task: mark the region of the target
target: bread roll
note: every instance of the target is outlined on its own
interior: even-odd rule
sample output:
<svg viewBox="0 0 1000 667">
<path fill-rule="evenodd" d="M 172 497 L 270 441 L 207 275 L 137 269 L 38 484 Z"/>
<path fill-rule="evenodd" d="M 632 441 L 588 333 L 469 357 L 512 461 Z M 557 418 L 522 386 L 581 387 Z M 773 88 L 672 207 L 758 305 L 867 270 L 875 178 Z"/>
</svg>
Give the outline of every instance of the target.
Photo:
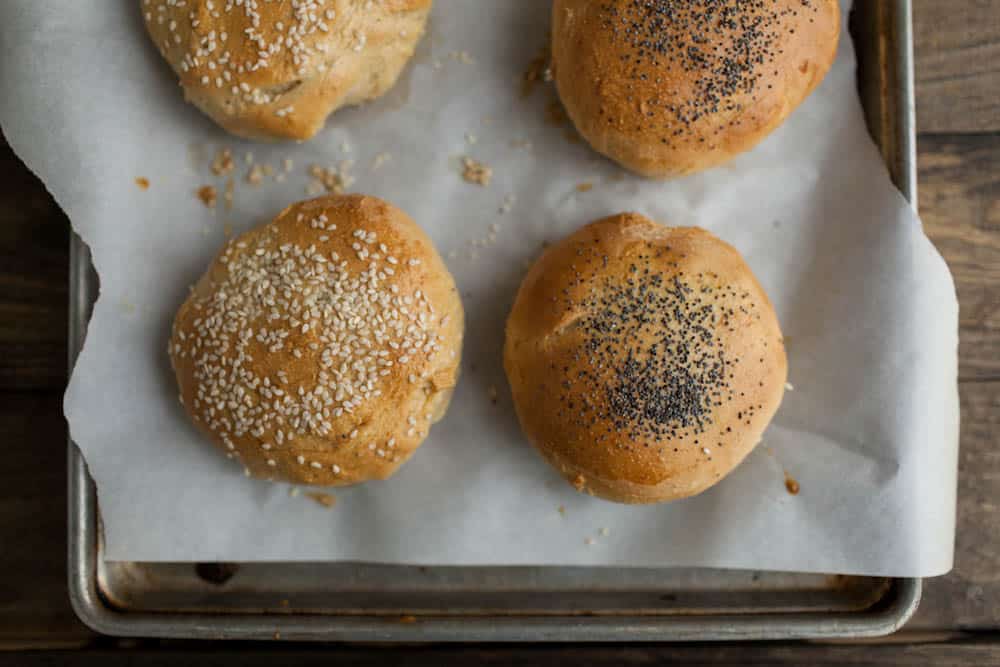
<svg viewBox="0 0 1000 667">
<path fill-rule="evenodd" d="M 548 249 L 525 277 L 507 323 L 504 362 L 521 428 L 543 456 L 579 490 L 621 503 L 652 503 L 683 498 L 703 491 L 727 475 L 754 448 L 782 400 L 788 368 L 779 325 L 769 299 L 736 249 L 699 228 L 665 228 L 637 214 L 623 214 L 595 222 Z"/>
<path fill-rule="evenodd" d="M 381 200 L 360 195 L 327 197 L 292 205 L 272 222 L 228 242 L 175 316 L 169 351 L 183 403 L 198 429 L 255 477 L 312 485 L 344 485 L 389 477 L 421 444 L 433 423 L 443 417 L 458 377 L 464 313 L 452 278 L 427 236 L 401 211 Z"/>
<path fill-rule="evenodd" d="M 141 0 L 144 19 L 153 41 L 179 77 L 187 99 L 231 133 L 247 138 L 309 140 L 322 128 L 328 116 L 342 106 L 357 104 L 381 96 L 394 84 L 423 33 L 432 0 L 184 0 Z"/>
<path fill-rule="evenodd" d="M 560 98 L 579 132 L 596 150 L 643 176 L 659 178 L 689 174 L 717 166 L 748 150 L 770 134 L 817 87 L 834 61 L 840 28 L 840 9 L 836 0 L 555 0 L 553 7 L 553 67 Z"/>
</svg>

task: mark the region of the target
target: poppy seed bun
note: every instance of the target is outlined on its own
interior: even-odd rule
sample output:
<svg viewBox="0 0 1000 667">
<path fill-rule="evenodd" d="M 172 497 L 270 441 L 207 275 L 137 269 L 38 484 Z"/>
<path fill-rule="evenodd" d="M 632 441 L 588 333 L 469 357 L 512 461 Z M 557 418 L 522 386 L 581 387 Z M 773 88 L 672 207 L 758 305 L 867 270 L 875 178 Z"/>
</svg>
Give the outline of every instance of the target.
<svg viewBox="0 0 1000 667">
<path fill-rule="evenodd" d="M 271 222 L 228 242 L 177 313 L 172 332 L 170 355 L 183 403 L 197 427 L 255 477 L 313 485 L 344 485 L 389 477 L 421 445 L 432 423 L 443 417 L 458 377 L 464 313 L 452 278 L 427 236 L 404 212 L 376 198 L 354 195 L 325 197 L 292 205 Z"/>
<path fill-rule="evenodd" d="M 717 166 L 748 150 L 774 131 L 820 83 L 835 59 L 840 27 L 840 10 L 838 0 L 554 0 L 552 50 L 556 84 L 565 109 L 582 136 L 599 152 L 635 172 L 655 179 L 683 175 Z"/>
<path fill-rule="evenodd" d="M 590 224 L 547 250 L 525 277 L 507 322 L 504 364 L 523 431 L 545 459 L 579 490 L 621 503 L 654 503 L 687 497 L 704 491 L 734 469 L 756 445 L 782 400 L 788 369 L 779 324 L 770 301 L 737 250 L 702 229 L 663 227 L 640 215 L 626 213 Z"/>
<path fill-rule="evenodd" d="M 187 99 L 231 133 L 246 138 L 308 140 L 323 127 L 328 116 L 340 107 L 356 104 L 379 97 L 392 87 L 422 37 L 432 0 L 188 0 L 140 0 L 147 29 L 158 49 L 180 78 Z"/>
</svg>

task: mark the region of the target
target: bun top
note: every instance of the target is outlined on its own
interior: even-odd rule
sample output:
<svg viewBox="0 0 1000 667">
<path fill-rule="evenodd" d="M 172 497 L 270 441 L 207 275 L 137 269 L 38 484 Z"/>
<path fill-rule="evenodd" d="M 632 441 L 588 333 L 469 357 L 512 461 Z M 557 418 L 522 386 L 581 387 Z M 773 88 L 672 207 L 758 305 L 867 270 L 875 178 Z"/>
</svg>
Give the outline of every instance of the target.
<svg viewBox="0 0 1000 667">
<path fill-rule="evenodd" d="M 457 378 L 463 326 L 462 309 L 453 280 L 427 237 L 405 214 L 379 199 L 361 196 L 324 197 L 294 205 L 270 223 L 230 241 L 180 309 L 174 323 L 170 351 L 183 403 L 197 424 L 225 453 L 237 458 L 256 476 L 312 484 L 344 484 L 386 477 L 421 443 L 433 421 L 441 417 Z"/>
<path fill-rule="evenodd" d="M 646 176 L 661 176 L 687 173 L 718 164 L 751 147 L 770 132 L 819 84 L 835 58 L 841 13 L 836 0 L 554 0 L 553 60 L 558 89 L 570 116 L 595 148 Z"/>
<path fill-rule="evenodd" d="M 393 82 L 421 36 L 432 0 L 166 0 L 142 0 L 142 11 L 151 38 L 179 76 L 190 100 L 228 129 L 243 136 L 306 139 L 320 129 L 328 114 L 341 105 L 361 102 L 384 92 Z"/>
<path fill-rule="evenodd" d="M 706 489 L 735 467 L 754 447 L 783 398 L 787 366 L 779 325 L 770 301 L 736 250 L 702 229 L 663 227 L 637 214 L 624 214 L 593 223 L 549 249 L 530 270 L 521 287 L 508 322 L 505 363 L 522 427 L 544 456 L 580 489 L 621 502 L 654 502 L 688 496 Z"/>
</svg>

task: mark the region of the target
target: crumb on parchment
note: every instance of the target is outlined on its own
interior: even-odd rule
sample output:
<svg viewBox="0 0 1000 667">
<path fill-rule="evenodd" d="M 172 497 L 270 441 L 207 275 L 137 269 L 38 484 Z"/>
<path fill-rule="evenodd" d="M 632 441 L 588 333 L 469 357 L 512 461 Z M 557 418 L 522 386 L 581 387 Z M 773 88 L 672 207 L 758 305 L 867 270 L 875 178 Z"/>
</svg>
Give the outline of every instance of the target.
<svg viewBox="0 0 1000 667">
<path fill-rule="evenodd" d="M 549 46 L 543 46 L 529 64 L 523 73 L 521 79 L 521 94 L 523 98 L 529 97 L 532 93 L 539 82 L 543 81 L 548 82 L 552 80 L 552 73 L 549 65 L 551 58 Z"/>
<path fill-rule="evenodd" d="M 218 151 L 213 159 L 210 167 L 213 174 L 217 176 L 227 175 L 233 171 L 235 167 L 235 162 L 231 150 L 225 148 Z"/>
<path fill-rule="evenodd" d="M 462 176 L 465 181 L 469 183 L 486 187 L 488 186 L 492 178 L 492 169 L 486 165 L 469 157 L 462 157 L 462 164 L 463 169 Z"/>
<path fill-rule="evenodd" d="M 307 194 L 314 195 L 319 194 L 324 191 L 335 194 L 342 194 L 354 183 L 350 172 L 353 162 L 349 160 L 343 160 L 335 167 L 324 167 L 315 163 L 308 167 L 308 174 L 312 179 L 306 189 Z"/>
<path fill-rule="evenodd" d="M 328 508 L 334 507 L 336 503 L 336 499 L 333 494 L 320 492 L 309 492 L 304 494 L 308 498 L 322 506 Z"/>
<path fill-rule="evenodd" d="M 214 208 L 217 201 L 217 191 L 215 187 L 210 185 L 205 185 L 197 189 L 196 194 L 199 200 L 208 208 Z"/>
</svg>

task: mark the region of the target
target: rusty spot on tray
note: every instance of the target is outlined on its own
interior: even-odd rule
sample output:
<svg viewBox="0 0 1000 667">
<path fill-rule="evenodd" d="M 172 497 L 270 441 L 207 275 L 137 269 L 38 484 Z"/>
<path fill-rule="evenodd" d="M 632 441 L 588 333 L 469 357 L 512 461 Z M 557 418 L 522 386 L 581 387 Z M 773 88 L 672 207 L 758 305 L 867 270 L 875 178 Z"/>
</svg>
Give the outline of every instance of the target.
<svg viewBox="0 0 1000 667">
<path fill-rule="evenodd" d="M 143 190 L 148 190 L 150 186 L 150 182 L 148 178 L 144 177 L 137 177 L 135 180 L 136 185 Z"/>
</svg>

